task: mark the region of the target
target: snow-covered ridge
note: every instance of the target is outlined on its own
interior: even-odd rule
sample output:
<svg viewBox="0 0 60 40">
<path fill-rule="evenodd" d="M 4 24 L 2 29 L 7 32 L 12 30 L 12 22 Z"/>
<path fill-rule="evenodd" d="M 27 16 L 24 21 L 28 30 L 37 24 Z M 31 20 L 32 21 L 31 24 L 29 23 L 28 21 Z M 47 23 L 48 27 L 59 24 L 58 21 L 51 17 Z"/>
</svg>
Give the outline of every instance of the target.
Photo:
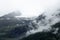
<svg viewBox="0 0 60 40">
<path fill-rule="evenodd" d="M 0 33 L 3 33 L 1 34 L 5 36 L 8 35 L 7 37 L 9 38 L 10 37 L 14 38 L 19 37 L 21 38 L 21 36 L 24 37 L 22 36 L 26 37 L 24 36 L 29 35 L 36 33 L 37 32 L 41 32 L 45 30 L 50 31 L 51 29 L 51 25 L 53 25 L 59 22 L 60 22 L 60 11 L 55 11 L 55 12 L 51 14 L 50 13 L 48 17 L 47 13 L 44 13 L 38 16 L 39 17 L 28 18 L 22 17 L 18 18 L 18 16 L 16 19 L 15 15 L 10 17 L 10 15 L 7 15 L 6 17 L 6 14 L 4 18 L 4 16 L 0 17 L 0 25 L 1 29 L 0 27 Z M 7 16 L 8 16 L 8 17 L 7 18 Z M 15 33 L 16 32 L 18 33 Z M 14 33 L 16 34 L 13 34 Z"/>
<path fill-rule="evenodd" d="M 57 10 L 53 13 L 49 14 L 49 15 L 48 17 L 48 13 L 44 13 L 44 14 L 38 16 L 33 22 L 37 24 L 36 28 L 37 26 L 37 29 L 35 30 L 31 30 L 30 33 L 32 34 L 33 33 L 40 32 L 44 30 L 49 30 L 47 31 L 51 30 L 51 25 L 53 25 L 59 22 L 60 22 L 60 11 L 58 10 Z"/>
</svg>

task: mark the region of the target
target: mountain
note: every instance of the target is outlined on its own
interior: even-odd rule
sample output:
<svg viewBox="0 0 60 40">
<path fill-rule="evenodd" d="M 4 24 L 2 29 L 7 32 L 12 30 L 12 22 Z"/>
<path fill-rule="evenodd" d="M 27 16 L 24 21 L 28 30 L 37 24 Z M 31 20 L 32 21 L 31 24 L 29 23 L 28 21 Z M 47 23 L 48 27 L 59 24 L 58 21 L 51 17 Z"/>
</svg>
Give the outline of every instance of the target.
<svg viewBox="0 0 60 40">
<path fill-rule="evenodd" d="M 22 40 L 60 40 L 60 11 L 55 11 L 55 12 L 51 14 L 50 13 L 48 17 L 47 12 L 45 16 L 45 13 L 41 15 L 40 15 L 35 19 L 35 23 L 38 25 L 37 28 L 38 26 L 37 30 L 32 31 L 31 33 L 32 34 L 28 36 L 23 38 L 24 39 L 19 39 Z"/>
<path fill-rule="evenodd" d="M 16 12 L 18 13 L 13 12 L 11 13 L 10 13 L 1 17 L 0 18 L 0 40 L 4 40 L 8 38 L 10 38 L 11 39 L 20 37 L 26 35 L 26 32 L 33 29 L 34 27 L 35 29 L 34 25 L 36 24 L 33 24 L 32 20 L 33 22 L 32 18 L 28 18 L 22 17 L 18 18 L 17 16 L 17 18 L 14 16 L 16 16 L 20 13 Z M 15 15 L 13 15 L 14 13 Z M 10 17 L 10 15 L 11 15 L 11 16 Z"/>
<path fill-rule="evenodd" d="M 18 15 L 16 14 L 20 14 L 17 12 L 18 13 L 13 12 L 9 14 L 5 15 L 1 17 L 0 18 L 0 40 L 60 40 L 60 30 L 59 32 L 60 28 L 60 11 L 58 10 L 57 10 L 53 13 L 49 13 L 51 14 L 47 13 L 47 12 L 42 14 L 37 17 L 30 18 L 22 17 L 18 18 L 18 17 L 17 18 L 14 16 L 20 16 Z M 14 14 L 15 14 L 15 15 L 14 15 Z"/>
</svg>

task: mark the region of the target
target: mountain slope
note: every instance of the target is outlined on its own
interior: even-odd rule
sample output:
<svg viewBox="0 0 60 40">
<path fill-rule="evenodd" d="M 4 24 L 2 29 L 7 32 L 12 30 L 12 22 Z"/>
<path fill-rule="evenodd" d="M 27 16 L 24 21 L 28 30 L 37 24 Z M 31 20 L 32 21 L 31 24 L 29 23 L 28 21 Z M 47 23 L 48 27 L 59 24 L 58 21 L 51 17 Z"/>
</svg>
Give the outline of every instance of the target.
<svg viewBox="0 0 60 40">
<path fill-rule="evenodd" d="M 44 13 L 38 16 L 38 17 L 34 17 L 34 18 L 25 18 L 25 17 L 20 17 L 20 18 L 17 18 L 15 17 L 17 15 L 11 16 L 11 17 L 9 15 L 15 14 L 14 13 L 9 14 L 6 16 L 5 14 L 4 16 L 0 17 L 0 40 L 57 40 L 57 39 L 60 39 L 59 37 L 60 37 L 60 32 L 59 31 L 60 30 L 60 23 L 59 22 L 60 22 L 60 11 L 57 11 L 51 14 L 49 14 L 50 16 L 47 15 L 47 13 Z M 58 28 L 57 26 L 59 26 Z M 58 25 L 56 26 L 56 25 Z M 56 27 L 55 26 L 56 26 Z M 45 38 L 46 37 L 46 38 Z M 44 39 L 43 39 L 44 38 Z"/>
</svg>

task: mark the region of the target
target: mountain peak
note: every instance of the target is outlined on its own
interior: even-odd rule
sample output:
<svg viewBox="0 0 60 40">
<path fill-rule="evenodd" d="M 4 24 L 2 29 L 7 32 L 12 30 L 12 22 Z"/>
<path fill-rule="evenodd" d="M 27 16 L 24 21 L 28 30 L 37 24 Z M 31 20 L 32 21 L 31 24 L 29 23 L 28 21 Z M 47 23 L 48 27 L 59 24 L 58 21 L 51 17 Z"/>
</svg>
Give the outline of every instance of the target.
<svg viewBox="0 0 60 40">
<path fill-rule="evenodd" d="M 18 11 L 14 12 L 16 11 L 9 13 L 1 17 L 11 17 L 20 16 L 22 14 Z"/>
</svg>

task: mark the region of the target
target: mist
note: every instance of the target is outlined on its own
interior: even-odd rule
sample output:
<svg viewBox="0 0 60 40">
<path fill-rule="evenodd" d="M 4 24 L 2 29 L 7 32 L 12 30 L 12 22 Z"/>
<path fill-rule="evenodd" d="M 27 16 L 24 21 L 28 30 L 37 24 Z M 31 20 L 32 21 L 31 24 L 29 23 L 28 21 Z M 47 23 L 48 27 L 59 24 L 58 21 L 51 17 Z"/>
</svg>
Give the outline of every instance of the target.
<svg viewBox="0 0 60 40">
<path fill-rule="evenodd" d="M 54 10 L 59 7 L 59 0 L 0 0 L 0 16 L 3 15 L 7 14 L 14 11 L 20 11 L 21 15 L 22 13 L 21 17 L 30 17 L 37 16 L 41 14 L 46 11 L 50 10 Z"/>
</svg>

